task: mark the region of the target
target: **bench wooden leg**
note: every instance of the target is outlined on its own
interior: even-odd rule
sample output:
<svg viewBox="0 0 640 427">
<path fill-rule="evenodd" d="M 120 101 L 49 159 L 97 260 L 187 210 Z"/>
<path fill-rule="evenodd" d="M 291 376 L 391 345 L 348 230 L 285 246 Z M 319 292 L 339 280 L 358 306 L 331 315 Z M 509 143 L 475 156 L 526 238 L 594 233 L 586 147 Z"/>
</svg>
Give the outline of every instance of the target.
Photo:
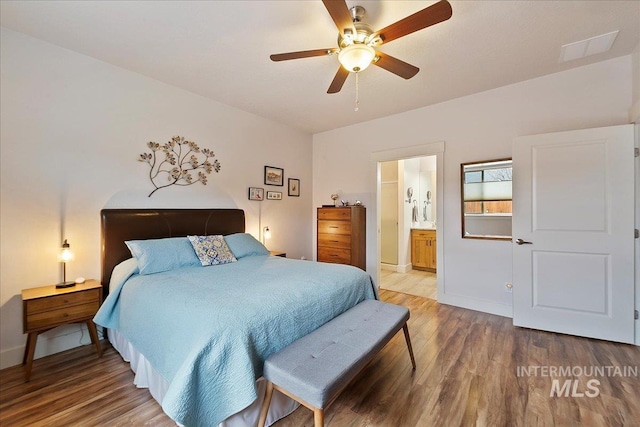
<svg viewBox="0 0 640 427">
<path fill-rule="evenodd" d="M 314 411 L 314 427 L 324 427 L 324 410 L 322 409 L 316 408 L 312 411 Z"/>
<path fill-rule="evenodd" d="M 405 323 L 403 327 L 403 329 L 408 349 L 414 371 L 416 368 L 416 364 L 410 338 L 408 327 L 409 326 Z"/>
<path fill-rule="evenodd" d="M 264 427 L 265 425 L 268 412 L 274 389 L 273 383 L 267 380 L 267 387 L 264 401 L 262 406 L 258 423 L 258 427 Z"/>
</svg>

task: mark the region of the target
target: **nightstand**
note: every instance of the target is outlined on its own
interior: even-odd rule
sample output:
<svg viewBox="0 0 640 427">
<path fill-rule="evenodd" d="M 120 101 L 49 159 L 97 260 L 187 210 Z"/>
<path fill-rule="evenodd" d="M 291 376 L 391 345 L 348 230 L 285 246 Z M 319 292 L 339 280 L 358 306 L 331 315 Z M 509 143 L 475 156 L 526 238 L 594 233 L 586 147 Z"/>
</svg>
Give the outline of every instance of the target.
<svg viewBox="0 0 640 427">
<path fill-rule="evenodd" d="M 23 361 L 25 368 L 25 379 L 29 381 L 37 339 L 38 335 L 55 327 L 71 323 L 86 322 L 92 341 L 100 358 L 102 353 L 95 325 L 92 320 L 99 308 L 102 301 L 102 286 L 97 280 L 88 280 L 72 287 L 59 289 L 53 285 L 22 290 L 23 310 L 23 330 L 28 336 Z"/>
<path fill-rule="evenodd" d="M 276 256 L 286 258 L 286 252 L 276 251 L 270 251 L 271 256 Z"/>
</svg>

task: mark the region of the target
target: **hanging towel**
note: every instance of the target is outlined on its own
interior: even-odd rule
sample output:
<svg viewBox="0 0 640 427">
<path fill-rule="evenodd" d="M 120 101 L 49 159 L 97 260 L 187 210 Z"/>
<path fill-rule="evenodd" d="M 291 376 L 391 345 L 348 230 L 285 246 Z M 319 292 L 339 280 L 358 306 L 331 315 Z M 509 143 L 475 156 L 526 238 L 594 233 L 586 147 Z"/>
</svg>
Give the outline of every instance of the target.
<svg viewBox="0 0 640 427">
<path fill-rule="evenodd" d="M 414 204 L 412 210 L 412 221 L 415 222 L 419 222 L 418 215 L 418 210 L 417 201 L 414 201 Z"/>
</svg>

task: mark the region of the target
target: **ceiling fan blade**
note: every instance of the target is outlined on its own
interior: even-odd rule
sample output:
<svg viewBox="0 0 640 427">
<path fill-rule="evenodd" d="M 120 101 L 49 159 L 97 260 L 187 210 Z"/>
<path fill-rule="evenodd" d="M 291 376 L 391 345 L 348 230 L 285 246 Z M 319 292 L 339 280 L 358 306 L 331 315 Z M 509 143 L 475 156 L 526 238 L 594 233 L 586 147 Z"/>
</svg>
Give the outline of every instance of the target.
<svg viewBox="0 0 640 427">
<path fill-rule="evenodd" d="M 323 0 L 323 3 L 334 22 L 337 28 L 342 35 L 344 35 L 346 30 L 350 30 L 352 35 L 356 34 L 352 16 L 346 3 L 345 0 Z"/>
<path fill-rule="evenodd" d="M 319 49 L 304 51 L 293 52 L 277 54 L 270 55 L 270 59 L 275 62 L 280 61 L 296 59 L 311 57 L 328 55 L 334 53 L 339 50 L 335 48 L 329 48 L 327 49 Z"/>
<path fill-rule="evenodd" d="M 378 61 L 374 62 L 374 64 L 380 67 L 405 79 L 409 79 L 416 75 L 419 71 L 419 68 L 379 51 L 377 51 L 375 56 L 379 57 Z"/>
<path fill-rule="evenodd" d="M 345 82 L 349 74 L 347 70 L 341 66 L 340 66 L 327 92 L 328 94 L 338 93 L 341 89 Z"/>
<path fill-rule="evenodd" d="M 384 43 L 386 43 L 414 32 L 428 27 L 435 24 L 448 20 L 452 15 L 452 10 L 451 6 L 447 0 L 442 0 L 422 10 L 404 18 L 376 32 L 372 37 L 379 35 Z"/>
</svg>

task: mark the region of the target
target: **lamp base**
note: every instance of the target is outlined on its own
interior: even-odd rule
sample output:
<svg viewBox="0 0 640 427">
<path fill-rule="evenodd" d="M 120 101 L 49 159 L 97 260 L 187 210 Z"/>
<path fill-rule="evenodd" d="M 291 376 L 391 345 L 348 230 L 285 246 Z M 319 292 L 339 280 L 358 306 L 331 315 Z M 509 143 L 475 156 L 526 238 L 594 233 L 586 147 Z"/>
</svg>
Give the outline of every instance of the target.
<svg viewBox="0 0 640 427">
<path fill-rule="evenodd" d="M 62 282 L 55 285 L 56 288 L 66 288 L 71 287 L 76 285 L 75 281 L 70 281 L 66 282 Z"/>
</svg>

